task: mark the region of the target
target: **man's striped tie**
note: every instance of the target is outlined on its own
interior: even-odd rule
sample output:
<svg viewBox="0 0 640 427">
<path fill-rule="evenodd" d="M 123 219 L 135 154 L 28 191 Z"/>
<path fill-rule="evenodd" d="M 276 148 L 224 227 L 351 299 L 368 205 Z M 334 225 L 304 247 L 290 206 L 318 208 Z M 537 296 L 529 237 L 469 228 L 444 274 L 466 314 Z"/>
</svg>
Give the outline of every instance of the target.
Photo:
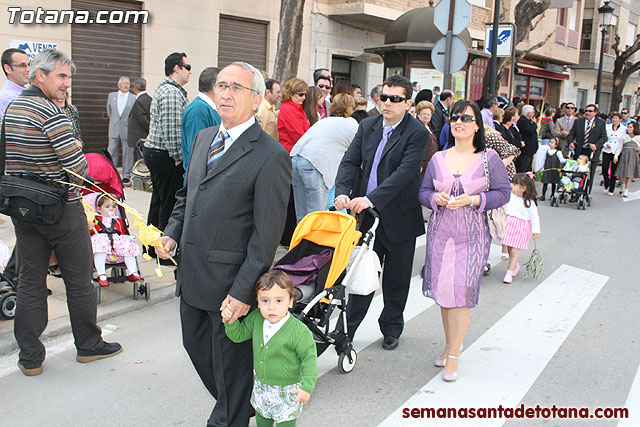
<svg viewBox="0 0 640 427">
<path fill-rule="evenodd" d="M 592 126 L 593 122 L 593 120 L 591 121 L 587 121 L 587 127 L 585 131 L 584 144 L 584 145 L 588 144 L 588 140 Z"/>
<path fill-rule="evenodd" d="M 225 145 L 225 141 L 229 136 L 226 130 L 222 130 L 224 131 L 219 132 L 217 136 L 214 140 L 210 147 L 208 154 L 207 169 L 207 173 L 209 173 L 217 163 L 220 159 L 224 153 Z"/>
</svg>

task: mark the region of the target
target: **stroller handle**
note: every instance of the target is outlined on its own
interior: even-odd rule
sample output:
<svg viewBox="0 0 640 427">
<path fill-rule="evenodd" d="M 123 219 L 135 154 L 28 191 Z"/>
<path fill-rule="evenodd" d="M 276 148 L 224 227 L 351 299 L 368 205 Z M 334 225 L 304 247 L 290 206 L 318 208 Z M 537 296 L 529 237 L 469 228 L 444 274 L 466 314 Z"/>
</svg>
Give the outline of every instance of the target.
<svg viewBox="0 0 640 427">
<path fill-rule="evenodd" d="M 362 211 L 372 216 L 374 219 L 379 218 L 379 213 L 373 208 L 370 207 Z M 333 204 L 332 206 L 330 206 L 328 210 L 331 211 L 335 211 L 337 210 Z"/>
</svg>

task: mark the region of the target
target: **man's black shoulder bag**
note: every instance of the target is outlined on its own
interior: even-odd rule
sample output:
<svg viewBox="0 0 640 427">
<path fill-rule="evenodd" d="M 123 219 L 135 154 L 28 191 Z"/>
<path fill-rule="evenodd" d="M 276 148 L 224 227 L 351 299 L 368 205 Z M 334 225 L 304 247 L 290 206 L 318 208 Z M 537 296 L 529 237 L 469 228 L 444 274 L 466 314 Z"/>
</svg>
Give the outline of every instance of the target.
<svg viewBox="0 0 640 427">
<path fill-rule="evenodd" d="M 5 127 L 6 110 L 5 109 L 0 137 L 0 213 L 28 222 L 43 225 L 53 225 L 61 221 L 68 192 L 66 187 L 48 182 L 35 174 L 5 175 L 6 142 Z"/>
</svg>

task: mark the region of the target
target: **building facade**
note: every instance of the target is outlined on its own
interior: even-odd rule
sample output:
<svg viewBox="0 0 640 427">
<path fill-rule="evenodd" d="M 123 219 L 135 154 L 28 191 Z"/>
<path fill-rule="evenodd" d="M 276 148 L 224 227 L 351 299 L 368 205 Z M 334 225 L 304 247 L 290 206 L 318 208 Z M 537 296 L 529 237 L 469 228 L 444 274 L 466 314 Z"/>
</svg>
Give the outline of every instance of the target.
<svg viewBox="0 0 640 427">
<path fill-rule="evenodd" d="M 142 76 L 148 81 L 148 93 L 152 96 L 156 86 L 164 77 L 164 58 L 172 52 L 186 52 L 192 67 L 192 77 L 185 87 L 191 100 L 197 96 L 198 76 L 203 69 L 210 66 L 223 66 L 237 60 L 247 61 L 269 74 L 273 72 L 279 26 L 280 0 L 221 0 L 214 2 L 187 0 L 178 3 L 168 0 L 51 0 L 45 3 L 32 0 L 8 0 L 2 9 L 13 8 L 16 19 L 13 24 L 3 24 L 0 28 L 0 44 L 3 48 L 22 47 L 33 55 L 46 46 L 54 46 L 72 57 L 78 69 L 72 83 L 72 102 L 79 108 L 83 138 L 87 151 L 99 151 L 108 146 L 106 104 L 108 93 L 117 90 L 116 84 L 119 77 L 127 74 L 131 79 Z M 58 18 L 55 23 L 37 23 L 37 10 L 46 8 L 41 17 L 53 16 L 56 11 L 72 11 L 81 17 L 86 10 L 95 21 L 98 11 L 107 11 L 108 17 L 116 19 L 128 11 L 147 11 L 147 22 L 120 24 L 70 24 L 68 17 Z M 310 68 L 311 18 L 311 0 L 305 8 L 302 46 L 299 64 L 299 77 L 306 78 Z"/>
<path fill-rule="evenodd" d="M 605 112 L 618 111 L 624 107 L 629 108 L 632 115 L 640 113 L 639 97 L 640 89 L 640 73 L 635 73 L 628 79 L 623 92 L 622 103 L 618 106 L 611 106 L 611 95 L 615 53 L 612 48 L 616 33 L 620 38 L 620 50 L 624 51 L 627 47 L 632 45 L 640 30 L 640 2 L 631 1 L 611 0 L 610 5 L 614 10 L 611 25 L 604 40 L 603 76 L 600 99 L 600 110 Z M 600 0 L 585 0 L 585 4 L 580 43 L 580 61 L 572 70 L 572 84 L 565 88 L 565 98 L 573 100 L 577 103 L 578 108 L 584 108 L 587 104 L 595 102 L 595 98 L 597 83 L 597 74 L 601 49 L 603 41 L 598 10 L 604 3 Z M 631 59 L 634 62 L 640 61 L 640 53 L 636 53 Z"/>
</svg>

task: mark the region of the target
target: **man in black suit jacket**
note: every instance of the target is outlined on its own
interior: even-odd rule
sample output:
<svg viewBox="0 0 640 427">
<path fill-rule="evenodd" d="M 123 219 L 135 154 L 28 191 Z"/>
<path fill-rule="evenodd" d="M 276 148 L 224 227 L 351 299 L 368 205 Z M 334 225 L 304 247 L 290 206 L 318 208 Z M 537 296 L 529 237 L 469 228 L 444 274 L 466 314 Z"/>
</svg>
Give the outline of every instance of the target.
<svg viewBox="0 0 640 427">
<path fill-rule="evenodd" d="M 250 399 L 253 381 L 252 345 L 250 341 L 238 344 L 232 343 L 226 336 L 220 312 L 227 308 L 232 312 L 230 323 L 245 315 L 256 302 L 254 290 L 257 279 L 270 268 L 284 227 L 292 173 L 290 156 L 282 146 L 260 128 L 254 117 L 265 91 L 265 83 L 260 72 L 247 63 L 232 63 L 219 73 L 215 87 L 215 101 L 222 121 L 222 125 L 203 129 L 196 136 L 184 186 L 176 195 L 177 200 L 162 240 L 163 247 L 156 247 L 156 253 L 165 260 L 180 242 L 180 255 L 176 291 L 181 298 L 180 307 L 183 343 L 203 383 L 217 401 L 208 421 L 209 426 L 247 426 L 251 410 Z"/>
<path fill-rule="evenodd" d="M 522 109 L 522 114 L 517 122 L 517 128 L 522 138 L 521 154 L 515 160 L 515 164 L 517 172 L 522 173 L 532 171 L 533 159 L 538 147 L 538 140 L 537 125 L 535 119 L 535 107 L 531 105 L 524 105 Z"/>
<path fill-rule="evenodd" d="M 591 193 L 597 165 L 599 161 L 601 151 L 604 144 L 608 139 L 605 121 L 596 116 L 598 111 L 597 107 L 593 104 L 588 104 L 585 110 L 584 117 L 577 119 L 572 127 L 568 136 L 567 141 L 571 150 L 575 150 L 575 160 L 580 154 L 585 154 L 591 158 L 590 174 L 590 178 L 587 191 Z M 588 130 L 588 138 L 585 137 Z"/>
<path fill-rule="evenodd" d="M 150 108 L 152 97 L 147 94 L 146 89 L 147 81 L 141 77 L 133 81 L 133 91 L 136 96 L 136 100 L 132 108 L 128 125 L 128 137 L 127 142 L 130 147 L 134 148 L 134 160 L 138 160 L 141 156 L 139 150 L 135 149 L 140 139 L 145 139 L 149 133 L 150 113 Z"/>
<path fill-rule="evenodd" d="M 411 105 L 412 84 L 406 77 L 394 75 L 385 81 L 380 95 L 382 115 L 365 119 L 360 123 L 357 133 L 342 160 L 337 174 L 335 207 L 339 209 L 348 208 L 357 213 L 373 206 L 381 216 L 374 248 L 384 265 L 382 284 L 384 307 L 378 324 L 384 336 L 383 348 L 390 350 L 396 348 L 404 325 L 403 314 L 408 294 L 411 276 L 416 237 L 425 233 L 421 207 L 418 198 L 420 183 L 420 166 L 426 152 L 428 133 L 425 127 L 407 113 Z M 373 297 L 372 293 L 367 296 L 352 295 L 349 299 L 347 333 L 352 337 L 364 317 Z M 360 170 L 362 178 L 360 185 L 354 183 Z"/>
<path fill-rule="evenodd" d="M 432 118 L 430 122 L 431 128 L 439 141 L 441 135 L 442 129 L 447 121 L 449 115 L 449 111 L 455 100 L 453 91 L 449 90 L 444 90 L 441 94 L 438 102 L 436 102 L 435 111 Z"/>
</svg>

